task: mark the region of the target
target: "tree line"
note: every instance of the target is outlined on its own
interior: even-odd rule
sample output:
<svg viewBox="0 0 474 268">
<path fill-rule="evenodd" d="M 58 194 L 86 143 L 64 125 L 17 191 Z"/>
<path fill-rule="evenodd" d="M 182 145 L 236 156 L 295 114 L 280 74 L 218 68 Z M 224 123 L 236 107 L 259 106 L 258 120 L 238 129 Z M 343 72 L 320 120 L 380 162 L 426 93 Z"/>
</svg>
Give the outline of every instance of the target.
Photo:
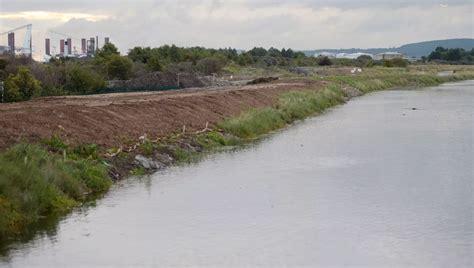
<svg viewBox="0 0 474 268">
<path fill-rule="evenodd" d="M 47 63 L 42 63 L 23 57 L 0 57 L 0 80 L 4 81 L 5 93 L 4 100 L 8 102 L 23 101 L 39 96 L 91 94 L 103 91 L 107 86 L 107 81 L 114 80 L 126 80 L 140 77 L 151 72 L 162 71 L 174 73 L 190 72 L 205 76 L 221 72 L 225 66 L 250 66 L 258 68 L 282 68 L 287 69 L 300 66 L 330 66 L 328 65 L 367 67 L 377 66 L 394 67 L 406 67 L 407 63 L 405 60 L 375 61 L 364 56 L 354 60 L 346 59 L 331 59 L 327 57 L 317 57 L 307 56 L 302 52 L 285 49 L 255 47 L 247 51 L 239 51 L 233 48 L 213 49 L 198 47 L 192 47 L 186 48 L 173 45 L 166 45 L 154 48 L 148 47 L 135 47 L 129 50 L 127 55 L 121 55 L 114 43 L 108 43 L 98 50 L 94 57 L 80 58 L 69 58 L 65 57 L 53 58 Z M 454 52 L 439 50 L 441 58 Z"/>
<path fill-rule="evenodd" d="M 461 48 L 450 48 L 438 47 L 426 58 L 430 61 L 443 61 L 455 63 L 461 63 L 470 64 L 474 63 L 474 48 L 471 49 L 471 51 L 467 51 Z"/>
</svg>

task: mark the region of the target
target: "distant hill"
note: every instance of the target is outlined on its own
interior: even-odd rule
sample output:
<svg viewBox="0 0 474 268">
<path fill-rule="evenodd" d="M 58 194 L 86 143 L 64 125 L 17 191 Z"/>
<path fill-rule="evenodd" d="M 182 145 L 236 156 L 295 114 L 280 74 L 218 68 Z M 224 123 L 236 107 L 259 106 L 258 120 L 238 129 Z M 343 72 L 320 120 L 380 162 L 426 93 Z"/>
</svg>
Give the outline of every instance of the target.
<svg viewBox="0 0 474 268">
<path fill-rule="evenodd" d="M 466 50 L 470 50 L 474 48 L 474 39 L 466 38 L 458 39 L 437 40 L 421 42 L 417 43 L 407 44 L 397 48 L 379 48 L 359 49 L 355 48 L 347 49 L 323 49 L 303 51 L 306 55 L 313 55 L 316 53 L 324 52 L 339 53 L 353 53 L 360 52 L 374 54 L 392 51 L 402 53 L 409 57 L 420 57 L 429 55 L 433 51 L 439 46 L 447 48 L 462 48 Z"/>
</svg>

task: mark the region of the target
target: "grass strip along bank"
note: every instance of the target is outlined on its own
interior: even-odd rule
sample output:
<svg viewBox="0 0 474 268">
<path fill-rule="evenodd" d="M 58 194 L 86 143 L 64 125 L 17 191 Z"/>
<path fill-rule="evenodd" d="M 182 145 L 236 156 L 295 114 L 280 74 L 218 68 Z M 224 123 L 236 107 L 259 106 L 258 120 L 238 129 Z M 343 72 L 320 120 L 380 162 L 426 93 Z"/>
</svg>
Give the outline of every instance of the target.
<svg viewBox="0 0 474 268">
<path fill-rule="evenodd" d="M 157 155 L 166 153 L 172 160 L 167 164 L 185 163 L 195 160 L 204 152 L 211 152 L 223 147 L 244 144 L 272 131 L 285 127 L 294 122 L 322 112 L 329 108 L 345 102 L 351 97 L 373 91 L 399 87 L 413 86 L 417 87 L 432 86 L 445 82 L 474 78 L 473 74 L 458 74 L 448 77 L 439 77 L 435 75 L 385 74 L 376 76 L 333 76 L 326 79 L 326 86 L 321 89 L 311 89 L 282 93 L 272 107 L 248 110 L 235 117 L 226 119 L 216 125 L 214 129 L 199 134 L 183 136 L 174 136 L 156 143 L 145 141 L 137 151 L 132 153 L 120 152 L 111 161 L 100 152 L 105 152 L 107 148 L 99 149 L 92 145 L 70 148 L 59 139 L 54 137 L 43 144 L 18 144 L 0 154 L 0 239 L 14 237 L 28 230 L 28 226 L 49 215 L 67 212 L 91 197 L 107 191 L 111 185 L 110 170 L 120 165 L 127 166 L 127 172 L 134 171 L 135 175 L 148 173 L 140 165 L 132 164 L 137 153 L 143 154 L 155 160 Z M 360 93 L 352 96 L 349 91 Z"/>
<path fill-rule="evenodd" d="M 111 181 L 108 176 L 106 167 L 98 160 L 84 158 L 76 154 L 66 155 L 67 153 L 58 153 L 53 150 L 48 150 L 48 146 L 32 144 L 18 144 L 0 154 L 0 237 L 6 237 L 24 232 L 29 224 L 36 222 L 45 216 L 56 213 L 63 213 L 68 211 L 72 208 L 81 204 L 87 197 L 107 191 L 111 185 Z M 65 147 L 63 152 L 68 152 Z"/>
</svg>

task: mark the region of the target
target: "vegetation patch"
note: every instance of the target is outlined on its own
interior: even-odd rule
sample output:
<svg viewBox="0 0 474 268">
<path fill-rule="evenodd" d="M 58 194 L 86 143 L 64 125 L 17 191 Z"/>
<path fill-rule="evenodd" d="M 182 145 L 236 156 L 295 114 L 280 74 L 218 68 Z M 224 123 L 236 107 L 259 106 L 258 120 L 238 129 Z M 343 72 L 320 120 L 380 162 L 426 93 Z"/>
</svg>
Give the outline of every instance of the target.
<svg viewBox="0 0 474 268">
<path fill-rule="evenodd" d="M 225 120 L 217 125 L 225 131 L 241 139 L 253 139 L 269 132 L 283 127 L 295 121 L 323 111 L 328 108 L 344 102 L 345 96 L 341 88 L 336 85 L 331 85 L 322 90 L 312 90 L 286 93 L 280 96 L 277 105 L 274 107 L 259 109 L 254 109 L 243 113 L 236 117 Z"/>
<path fill-rule="evenodd" d="M 19 144 L 0 154 L 0 237 L 6 238 L 24 231 L 28 225 L 35 222 L 42 217 L 57 213 L 63 213 L 82 202 L 88 195 L 104 193 L 112 185 L 105 166 L 97 161 L 85 159 L 79 160 L 65 159 L 61 156 L 50 152 L 38 145 L 24 144 Z"/>
</svg>

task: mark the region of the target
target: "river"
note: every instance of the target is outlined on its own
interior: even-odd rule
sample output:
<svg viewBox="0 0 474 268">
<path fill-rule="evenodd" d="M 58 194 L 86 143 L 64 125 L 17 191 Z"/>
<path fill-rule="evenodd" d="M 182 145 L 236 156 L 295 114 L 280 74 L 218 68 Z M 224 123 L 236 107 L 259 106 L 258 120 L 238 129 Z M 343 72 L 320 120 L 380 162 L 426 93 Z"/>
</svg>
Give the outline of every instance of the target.
<svg viewBox="0 0 474 268">
<path fill-rule="evenodd" d="M 473 172 L 474 160 L 474 80 L 420 90 L 397 90 L 372 93 L 355 99 L 324 114 L 298 123 L 287 129 L 280 131 L 245 149 L 211 155 L 198 163 L 169 169 L 145 178 L 131 178 L 119 183 L 94 206 L 77 210 L 62 220 L 54 232 L 38 235 L 33 241 L 11 245 L 8 256 L 0 258 L 0 266 L 23 267 L 162 266 L 291 266 L 454 267 L 472 267 L 474 242 L 474 176 Z"/>
</svg>

